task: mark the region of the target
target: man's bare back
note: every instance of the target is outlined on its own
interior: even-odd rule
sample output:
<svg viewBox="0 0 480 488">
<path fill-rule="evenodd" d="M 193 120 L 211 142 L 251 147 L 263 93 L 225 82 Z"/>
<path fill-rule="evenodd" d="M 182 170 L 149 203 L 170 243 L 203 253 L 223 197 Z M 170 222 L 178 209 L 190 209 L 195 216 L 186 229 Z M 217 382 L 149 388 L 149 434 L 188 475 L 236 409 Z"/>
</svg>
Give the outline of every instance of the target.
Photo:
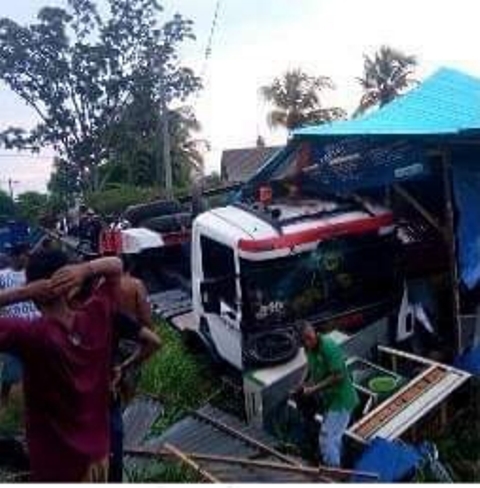
<svg viewBox="0 0 480 488">
<path fill-rule="evenodd" d="M 120 288 L 120 295 L 121 299 L 120 308 L 122 312 L 128 315 L 135 320 L 141 325 L 152 329 L 151 312 L 146 289 L 141 280 L 133 277 L 130 274 L 126 273 L 121 277 Z"/>
</svg>

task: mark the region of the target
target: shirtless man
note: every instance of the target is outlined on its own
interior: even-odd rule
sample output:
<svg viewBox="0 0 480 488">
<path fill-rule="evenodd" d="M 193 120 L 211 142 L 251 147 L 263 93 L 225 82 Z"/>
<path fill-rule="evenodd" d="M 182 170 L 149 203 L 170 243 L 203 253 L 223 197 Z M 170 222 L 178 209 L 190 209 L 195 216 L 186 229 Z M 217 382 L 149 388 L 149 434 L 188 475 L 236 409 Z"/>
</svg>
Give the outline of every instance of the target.
<svg viewBox="0 0 480 488">
<path fill-rule="evenodd" d="M 146 289 L 141 280 L 132 276 L 132 262 L 125 255 L 121 258 L 125 267 L 119 283 L 120 311 L 123 316 L 123 334 L 119 339 L 116 347 L 117 351 L 115 362 L 116 390 L 111 406 L 111 432 L 112 436 L 109 477 L 110 482 L 121 482 L 123 467 L 123 429 L 122 410 L 134 397 L 141 373 L 141 366 L 153 353 L 161 347 L 161 341 L 154 331 L 153 326 L 150 306 Z M 154 346 L 148 349 L 140 347 L 136 338 L 138 331 L 149 338 L 149 343 Z"/>
</svg>

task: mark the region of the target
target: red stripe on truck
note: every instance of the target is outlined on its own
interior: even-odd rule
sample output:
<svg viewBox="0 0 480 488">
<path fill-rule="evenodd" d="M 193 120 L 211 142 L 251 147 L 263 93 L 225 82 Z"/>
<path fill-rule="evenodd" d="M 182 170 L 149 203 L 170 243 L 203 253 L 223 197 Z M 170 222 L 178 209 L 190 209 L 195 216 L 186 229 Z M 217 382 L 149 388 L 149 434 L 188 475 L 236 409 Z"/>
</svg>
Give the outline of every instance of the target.
<svg viewBox="0 0 480 488">
<path fill-rule="evenodd" d="M 361 234 L 376 231 L 383 227 L 393 225 L 393 213 L 387 213 L 374 217 L 370 217 L 349 222 L 342 222 L 319 227 L 288 234 L 284 234 L 276 237 L 258 240 L 240 239 L 238 245 L 240 250 L 253 253 L 269 251 L 278 249 L 291 248 L 300 245 L 317 241 L 326 240 L 340 236 Z"/>
</svg>

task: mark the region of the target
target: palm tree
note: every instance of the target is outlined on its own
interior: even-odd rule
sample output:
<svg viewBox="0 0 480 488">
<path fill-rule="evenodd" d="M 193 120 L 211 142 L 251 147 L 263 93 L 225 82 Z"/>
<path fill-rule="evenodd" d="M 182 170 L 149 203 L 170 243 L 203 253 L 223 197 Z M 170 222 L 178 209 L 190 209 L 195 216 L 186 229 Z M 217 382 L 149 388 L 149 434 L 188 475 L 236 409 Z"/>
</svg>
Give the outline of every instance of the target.
<svg viewBox="0 0 480 488">
<path fill-rule="evenodd" d="M 396 49 L 387 46 L 383 46 L 371 57 L 364 54 L 364 73 L 363 78 L 357 78 L 363 89 L 363 94 L 359 106 L 354 115 L 362 114 L 367 110 L 376 106 L 382 107 L 400 95 L 412 85 L 417 82 L 412 77 L 415 68 L 417 64 L 417 60 L 415 56 L 407 55 Z"/>
<path fill-rule="evenodd" d="M 269 113 L 267 117 L 268 124 L 272 127 L 285 127 L 290 130 L 306 125 L 330 122 L 341 118 L 345 118 L 346 114 L 344 110 L 337 107 L 325 108 L 321 102 L 321 95 L 325 89 L 333 89 L 334 85 L 329 77 L 309 75 L 299 69 L 295 69 L 286 72 L 280 77 L 275 78 L 271 85 L 264 86 L 259 90 L 264 99 L 274 107 Z"/>
</svg>

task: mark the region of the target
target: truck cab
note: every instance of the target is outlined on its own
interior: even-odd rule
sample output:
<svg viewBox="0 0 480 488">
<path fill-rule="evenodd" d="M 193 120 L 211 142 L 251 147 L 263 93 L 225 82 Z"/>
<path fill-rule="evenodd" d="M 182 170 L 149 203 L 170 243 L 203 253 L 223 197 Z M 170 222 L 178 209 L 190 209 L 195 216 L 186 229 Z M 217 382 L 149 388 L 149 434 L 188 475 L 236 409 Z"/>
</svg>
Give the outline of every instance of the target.
<svg viewBox="0 0 480 488">
<path fill-rule="evenodd" d="M 206 212 L 195 218 L 192 231 L 192 294 L 195 331 L 213 352 L 240 371 L 284 363 L 294 358 L 299 353 L 298 322 L 307 319 L 323 330 L 360 328 L 371 323 L 391 310 L 393 300 L 397 299 L 399 287 L 396 260 L 397 255 L 395 231 L 391 212 L 385 208 L 357 201 L 306 199 L 297 198 L 268 204 L 256 203 L 238 203 Z"/>
</svg>

